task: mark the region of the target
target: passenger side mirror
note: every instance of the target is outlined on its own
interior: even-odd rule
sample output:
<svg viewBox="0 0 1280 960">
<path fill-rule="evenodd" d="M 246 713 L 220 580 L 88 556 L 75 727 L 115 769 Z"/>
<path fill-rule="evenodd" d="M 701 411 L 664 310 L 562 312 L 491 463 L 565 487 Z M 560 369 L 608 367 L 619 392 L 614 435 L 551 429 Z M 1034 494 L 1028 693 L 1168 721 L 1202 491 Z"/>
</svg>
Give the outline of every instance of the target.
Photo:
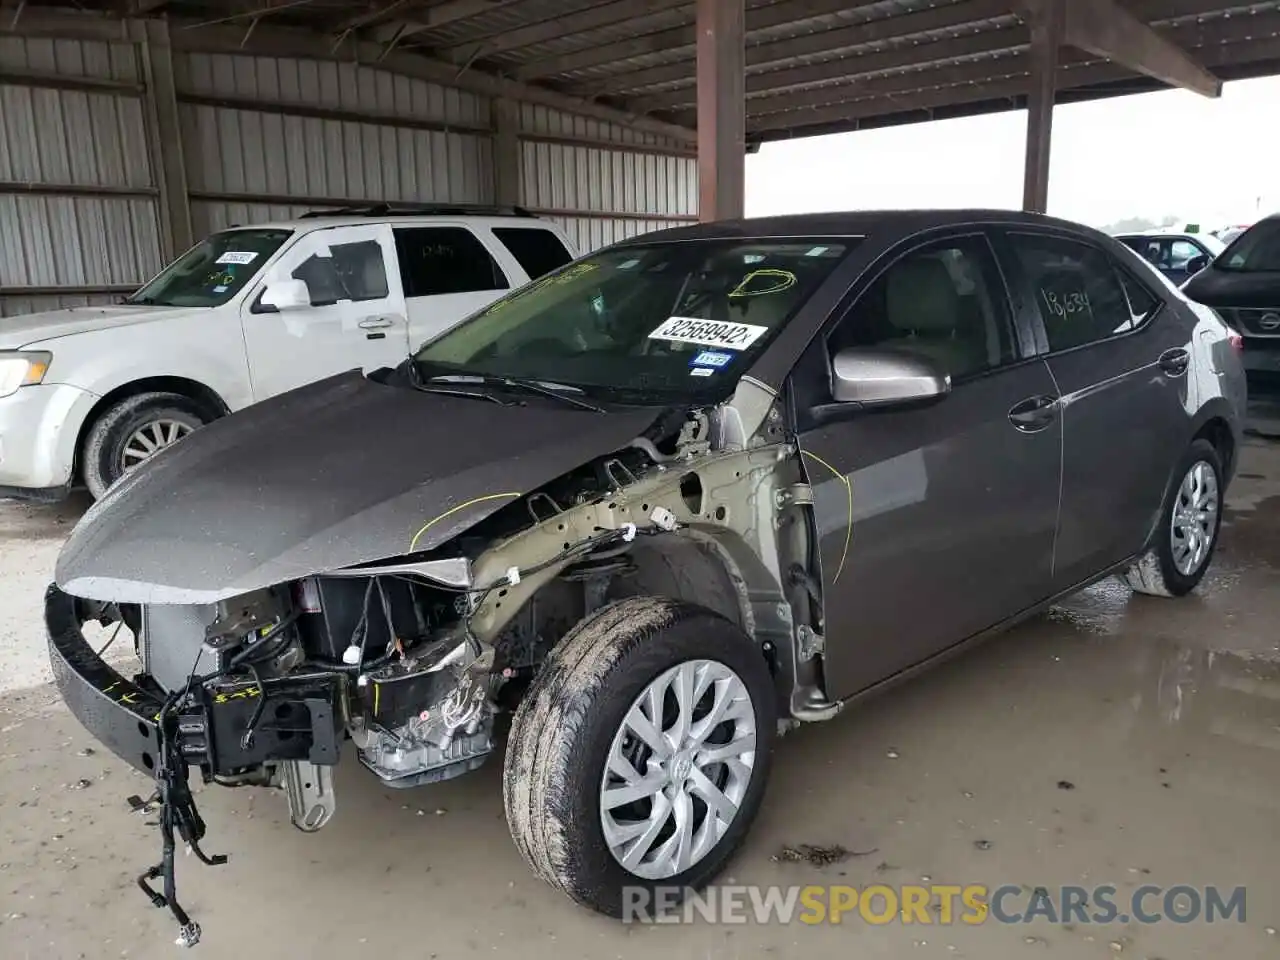
<svg viewBox="0 0 1280 960">
<path fill-rule="evenodd" d="M 1189 276 L 1200 272 L 1208 266 L 1210 262 L 1210 258 L 1204 254 L 1191 257 L 1186 263 L 1185 269 Z"/>
<path fill-rule="evenodd" d="M 282 279 L 269 282 L 258 301 L 264 307 L 273 307 L 279 311 L 293 310 L 312 306 L 312 300 L 309 288 L 305 281 L 296 279 Z"/>
<path fill-rule="evenodd" d="M 951 391 L 950 378 L 930 361 L 915 354 L 888 348 L 850 348 L 838 352 L 832 362 L 832 381 L 833 399 L 839 403 L 855 403 L 867 406 L 881 406 L 905 404 L 942 398 Z"/>
</svg>

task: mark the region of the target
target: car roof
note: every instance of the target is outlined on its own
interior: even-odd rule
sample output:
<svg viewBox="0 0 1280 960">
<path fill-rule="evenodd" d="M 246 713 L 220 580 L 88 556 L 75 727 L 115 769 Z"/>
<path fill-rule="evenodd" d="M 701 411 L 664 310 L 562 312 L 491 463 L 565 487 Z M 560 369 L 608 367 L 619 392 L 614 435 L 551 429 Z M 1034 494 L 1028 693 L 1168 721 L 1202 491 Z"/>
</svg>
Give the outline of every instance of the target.
<svg viewBox="0 0 1280 960">
<path fill-rule="evenodd" d="M 888 238 L 940 227 L 975 225 L 1052 226 L 1098 235 L 1097 231 L 1080 224 L 1043 215 L 1011 210 L 986 209 L 903 209 L 799 214 L 706 222 L 638 235 L 623 241 L 621 245 L 639 244 L 656 241 L 684 241 L 730 239 L 840 236 L 845 237 Z"/>
<path fill-rule="evenodd" d="M 278 220 L 230 225 L 217 232 L 241 229 L 276 229 L 300 232 L 310 232 L 321 229 L 389 223 L 399 226 L 409 226 L 455 224 L 477 225 L 490 227 L 543 228 L 559 233 L 559 229 L 554 222 L 536 217 L 513 215 L 509 216 L 475 215 L 456 213 L 435 214 L 397 214 L 382 216 L 342 215 L 326 216 L 320 215 L 288 220 Z"/>
</svg>

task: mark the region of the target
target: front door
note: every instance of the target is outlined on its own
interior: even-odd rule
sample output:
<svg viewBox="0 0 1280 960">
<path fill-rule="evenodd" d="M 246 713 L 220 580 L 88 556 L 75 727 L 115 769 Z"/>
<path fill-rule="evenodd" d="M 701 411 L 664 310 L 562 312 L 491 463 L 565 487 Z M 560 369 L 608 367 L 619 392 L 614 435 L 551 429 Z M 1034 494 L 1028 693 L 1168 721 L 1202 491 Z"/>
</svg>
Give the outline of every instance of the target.
<svg viewBox="0 0 1280 960">
<path fill-rule="evenodd" d="M 1165 298 L 1100 247 L 1079 237 L 1040 232 L 1009 232 L 1007 240 L 1010 273 L 1019 277 L 1028 300 L 1037 304 L 1043 330 L 1041 348 L 1062 396 L 1064 459 L 1061 511 L 1055 563 L 1055 588 L 1065 590 L 1140 552 L 1157 518 L 1174 465 L 1189 442 L 1188 394 L 1191 332 L 1181 324 L 1177 311 L 1162 308 Z"/>
<path fill-rule="evenodd" d="M 1049 593 L 1060 474 L 1061 439 L 1053 380 L 1042 360 L 1022 358 L 1032 345 L 1015 335 L 1007 292 L 988 240 L 980 233 L 933 241 L 906 254 L 884 270 L 822 341 L 814 344 L 793 377 L 802 455 L 814 492 L 825 601 L 825 672 L 829 696 L 845 698 L 997 623 L 1044 598 Z M 842 349 L 874 346 L 910 351 L 930 360 L 952 377 L 952 393 L 928 407 L 843 412 L 828 401 L 830 358 Z"/>
<path fill-rule="evenodd" d="M 284 252 L 263 278 L 264 284 L 283 279 L 303 280 L 308 286 L 311 305 L 279 311 L 261 305 L 261 288 L 248 299 L 242 321 L 255 401 L 351 369 L 371 370 L 401 363 L 409 353 L 408 327 L 389 227 L 379 224 L 327 228 L 309 233 Z"/>
</svg>

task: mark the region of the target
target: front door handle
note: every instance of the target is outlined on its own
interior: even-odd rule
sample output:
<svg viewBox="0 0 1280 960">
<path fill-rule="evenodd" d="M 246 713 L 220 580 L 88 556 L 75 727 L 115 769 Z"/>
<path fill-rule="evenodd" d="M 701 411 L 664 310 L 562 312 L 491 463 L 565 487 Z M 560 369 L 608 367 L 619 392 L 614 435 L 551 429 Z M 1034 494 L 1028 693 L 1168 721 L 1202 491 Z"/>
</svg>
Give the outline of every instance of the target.
<svg viewBox="0 0 1280 960">
<path fill-rule="evenodd" d="M 1172 348 L 1160 355 L 1158 362 L 1165 374 L 1171 377 L 1179 377 L 1186 373 L 1190 364 L 1190 352 L 1184 348 Z"/>
<path fill-rule="evenodd" d="M 373 317 L 369 317 L 359 321 L 358 326 L 362 329 L 381 329 L 391 327 L 395 321 L 392 318 L 383 316 L 377 316 Z"/>
<path fill-rule="evenodd" d="M 1056 420 L 1060 398 L 1047 395 L 1039 395 L 1027 398 L 1014 405 L 1008 412 L 1008 417 L 1015 428 L 1024 433 L 1036 433 L 1049 427 Z"/>
</svg>

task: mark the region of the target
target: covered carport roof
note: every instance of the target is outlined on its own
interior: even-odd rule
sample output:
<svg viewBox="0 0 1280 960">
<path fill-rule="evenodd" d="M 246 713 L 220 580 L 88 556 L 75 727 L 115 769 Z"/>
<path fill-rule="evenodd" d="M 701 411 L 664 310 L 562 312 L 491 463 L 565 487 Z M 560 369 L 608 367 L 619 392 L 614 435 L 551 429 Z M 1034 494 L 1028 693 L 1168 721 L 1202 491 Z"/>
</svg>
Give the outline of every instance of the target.
<svg viewBox="0 0 1280 960">
<path fill-rule="evenodd" d="M 318 0 L 120 0 L 100 4 L 106 16 L 169 16 L 176 45 L 268 51 L 302 42 L 287 35 L 306 32 L 334 57 L 419 62 L 418 66 L 464 85 L 554 101 L 628 115 L 639 125 L 670 131 L 696 127 L 696 7 L 692 0 L 377 0 L 361 3 Z M 745 0 L 746 139 L 749 143 L 1024 107 L 1033 77 L 1028 9 L 1036 0 Z M 1120 5 L 1221 80 L 1280 73 L 1280 1 L 1243 3 L 1226 0 L 1125 0 Z M 1058 103 L 1152 90 L 1169 84 L 1073 46 L 1058 58 Z M 7 1 L 5 16 L 19 20 L 39 8 L 66 6 L 83 10 L 93 4 Z"/>
</svg>

